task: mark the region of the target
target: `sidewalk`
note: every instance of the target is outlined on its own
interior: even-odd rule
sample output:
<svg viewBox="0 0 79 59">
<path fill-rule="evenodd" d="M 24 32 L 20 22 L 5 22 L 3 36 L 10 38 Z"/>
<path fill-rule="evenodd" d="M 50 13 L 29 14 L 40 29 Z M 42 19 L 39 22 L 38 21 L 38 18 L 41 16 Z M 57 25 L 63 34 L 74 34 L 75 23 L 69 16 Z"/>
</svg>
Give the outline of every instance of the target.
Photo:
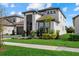
<svg viewBox="0 0 79 59">
<path fill-rule="evenodd" d="M 54 46 L 43 45 L 31 44 L 18 43 L 8 42 L 3 42 L 3 44 L 7 45 L 18 46 L 23 47 L 34 48 L 47 50 L 51 50 L 64 51 L 68 51 L 75 52 L 79 52 L 79 48 L 72 48 L 66 47 Z"/>
</svg>

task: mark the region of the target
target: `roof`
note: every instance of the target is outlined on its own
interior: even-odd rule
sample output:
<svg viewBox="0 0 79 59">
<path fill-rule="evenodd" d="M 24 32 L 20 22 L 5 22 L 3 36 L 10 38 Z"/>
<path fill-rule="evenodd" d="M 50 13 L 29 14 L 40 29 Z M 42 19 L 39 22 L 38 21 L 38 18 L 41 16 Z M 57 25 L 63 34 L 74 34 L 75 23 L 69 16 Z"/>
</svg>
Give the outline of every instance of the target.
<svg viewBox="0 0 79 59">
<path fill-rule="evenodd" d="M 77 16 L 73 17 L 74 20 L 76 18 L 79 17 L 79 15 L 75 15 Z"/>
<path fill-rule="evenodd" d="M 22 12 L 23 14 L 33 12 L 37 12 L 34 10 L 30 10 L 28 11 Z"/>
<path fill-rule="evenodd" d="M 65 18 L 66 18 L 64 14 L 63 13 L 60 8 L 56 8 L 50 7 L 49 8 L 45 8 L 45 9 L 38 10 L 38 12 L 43 12 L 43 11 L 55 9 L 60 11 Z M 23 14 L 31 12 L 37 12 L 35 10 L 31 10 L 29 11 L 23 12 Z"/>
<path fill-rule="evenodd" d="M 15 17 L 24 18 L 22 16 L 16 15 L 11 15 L 9 16 L 4 16 L 4 18 Z"/>
<path fill-rule="evenodd" d="M 14 22 L 10 21 L 12 17 L 18 17 L 23 18 L 23 17 L 16 15 L 10 15 L 12 16 L 8 16 L 0 17 L 0 19 L 3 19 L 3 25 L 8 26 L 12 26 L 16 25 Z"/>
<path fill-rule="evenodd" d="M 38 22 L 43 22 L 44 21 L 44 17 L 46 17 L 50 16 L 52 18 L 51 21 L 54 21 L 59 23 L 59 21 L 56 21 L 54 17 L 50 15 L 44 15 L 40 17 L 37 21 Z"/>
<path fill-rule="evenodd" d="M 2 19 L 2 24 L 5 26 L 12 26 L 14 25 L 10 22 L 4 19 Z"/>
</svg>

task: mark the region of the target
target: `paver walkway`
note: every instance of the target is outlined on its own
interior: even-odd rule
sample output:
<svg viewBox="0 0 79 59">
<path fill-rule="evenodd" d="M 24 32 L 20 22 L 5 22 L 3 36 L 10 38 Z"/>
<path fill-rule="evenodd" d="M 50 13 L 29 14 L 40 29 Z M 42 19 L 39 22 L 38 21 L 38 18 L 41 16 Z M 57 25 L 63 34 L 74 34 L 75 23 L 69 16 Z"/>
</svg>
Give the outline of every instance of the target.
<svg viewBox="0 0 79 59">
<path fill-rule="evenodd" d="M 75 52 L 79 52 L 79 48 L 72 48 L 66 47 L 54 46 L 43 45 L 31 44 L 18 43 L 10 42 L 2 42 L 6 45 L 18 46 L 23 47 L 34 48 L 47 50 L 51 50 L 64 51 L 70 51 Z"/>
</svg>

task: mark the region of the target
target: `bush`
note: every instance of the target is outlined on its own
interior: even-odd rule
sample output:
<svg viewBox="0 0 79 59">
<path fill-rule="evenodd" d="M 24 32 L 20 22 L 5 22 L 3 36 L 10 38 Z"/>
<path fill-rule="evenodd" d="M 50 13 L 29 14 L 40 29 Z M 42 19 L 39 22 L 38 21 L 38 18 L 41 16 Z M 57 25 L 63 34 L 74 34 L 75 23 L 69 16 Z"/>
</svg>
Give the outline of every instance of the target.
<svg viewBox="0 0 79 59">
<path fill-rule="evenodd" d="M 34 37 L 36 36 L 36 32 L 35 31 L 31 31 L 31 36 Z"/>
<path fill-rule="evenodd" d="M 68 40 L 73 41 L 79 41 L 79 35 L 73 34 L 74 35 L 70 35 L 70 39 Z"/>
<path fill-rule="evenodd" d="M 57 35 L 56 33 L 52 33 L 51 36 L 52 39 L 56 39 Z"/>
<path fill-rule="evenodd" d="M 66 27 L 66 32 L 69 33 L 74 33 L 74 31 L 75 31 L 73 27 L 68 27 L 70 28 Z"/>
<path fill-rule="evenodd" d="M 75 34 L 65 34 L 61 36 L 60 39 L 64 40 L 73 41 L 79 41 L 79 35 Z"/>
<path fill-rule="evenodd" d="M 50 35 L 47 33 L 43 33 L 42 36 L 42 38 L 47 39 L 48 39 Z"/>
<path fill-rule="evenodd" d="M 51 34 L 56 32 L 54 30 L 51 30 L 47 31 Z"/>
<path fill-rule="evenodd" d="M 61 31 L 57 30 L 56 33 L 57 34 L 56 39 L 60 38 L 59 37 L 59 32 Z"/>
<path fill-rule="evenodd" d="M 70 36 L 70 34 L 63 34 L 65 35 L 61 35 L 60 38 L 60 39 L 65 40 L 69 40 Z"/>
<path fill-rule="evenodd" d="M 50 33 L 43 33 L 42 38 L 47 39 L 55 39 L 57 37 L 56 33 L 48 34 Z"/>
</svg>

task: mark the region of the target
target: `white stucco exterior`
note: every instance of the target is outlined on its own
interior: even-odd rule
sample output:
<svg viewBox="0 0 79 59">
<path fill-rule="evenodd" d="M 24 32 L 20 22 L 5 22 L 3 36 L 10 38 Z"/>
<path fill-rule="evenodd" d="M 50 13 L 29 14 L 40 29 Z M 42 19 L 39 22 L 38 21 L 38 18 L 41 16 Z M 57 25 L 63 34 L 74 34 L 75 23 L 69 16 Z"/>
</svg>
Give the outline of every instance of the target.
<svg viewBox="0 0 79 59">
<path fill-rule="evenodd" d="M 12 30 L 15 28 L 12 26 L 4 26 L 3 29 L 3 34 L 12 34 Z"/>
<path fill-rule="evenodd" d="M 58 13 L 59 17 L 58 15 L 59 19 L 58 17 L 60 24 L 59 22 L 58 27 L 60 31 L 60 35 L 67 33 L 66 32 L 65 28 L 66 24 L 66 19 L 65 18 L 59 10 Z"/>
</svg>

